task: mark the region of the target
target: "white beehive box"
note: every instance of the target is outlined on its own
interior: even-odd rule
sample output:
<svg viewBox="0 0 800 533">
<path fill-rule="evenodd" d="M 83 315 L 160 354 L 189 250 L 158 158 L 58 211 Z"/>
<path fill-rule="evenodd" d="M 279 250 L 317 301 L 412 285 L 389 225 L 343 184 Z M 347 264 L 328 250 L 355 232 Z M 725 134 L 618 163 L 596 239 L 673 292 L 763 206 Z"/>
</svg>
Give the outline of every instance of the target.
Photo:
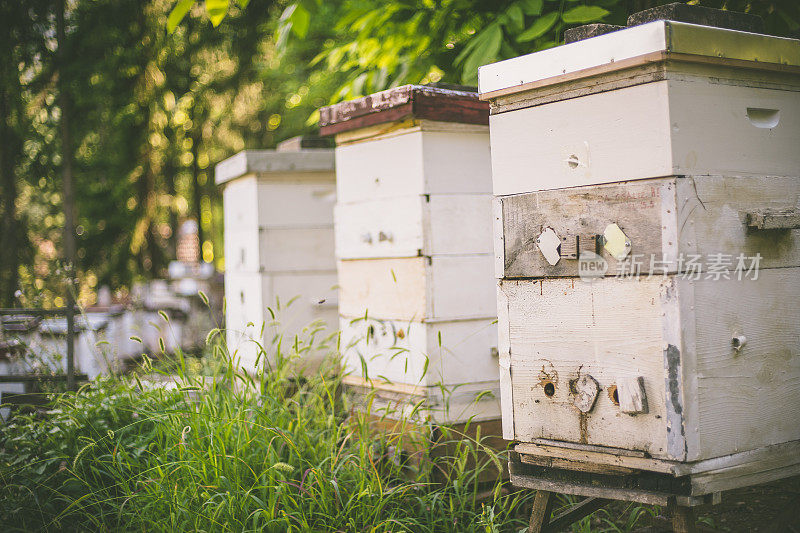
<svg viewBox="0 0 800 533">
<path fill-rule="evenodd" d="M 408 399 L 425 398 L 435 420 L 462 422 L 472 416 L 485 420 L 499 418 L 493 266 L 491 222 L 491 174 L 488 131 L 488 106 L 478 100 L 475 92 L 422 86 L 406 86 L 321 109 L 321 133 L 336 136 L 337 202 L 335 213 L 336 252 L 338 260 L 342 346 L 348 384 L 356 386 L 373 386 L 388 393 L 397 393 Z M 450 389 L 448 402 L 441 396 L 440 384 Z M 451 406 L 449 412 L 441 411 L 446 402 Z M 493 393 L 478 400 L 484 390 Z"/>
<path fill-rule="evenodd" d="M 676 475 L 693 474 L 689 494 L 697 495 L 800 473 L 800 201 L 800 41 L 662 20 L 483 67 L 479 72 L 481 99 L 489 99 L 494 190 L 495 241 L 504 437 L 519 441 L 517 450 L 527 455 L 631 467 Z"/>
<path fill-rule="evenodd" d="M 334 254 L 333 213 L 336 193 L 333 149 L 305 147 L 311 140 L 302 138 L 289 141 L 275 150 L 250 150 L 242 152 L 218 164 L 216 168 L 216 183 L 224 186 L 226 327 L 229 350 L 237 350 L 244 366 L 254 365 L 258 351 L 257 342 L 269 348 L 275 334 L 280 333 L 290 340 L 312 322 L 323 320 L 329 333 L 338 329 L 336 266 Z M 301 364 L 307 369 L 313 369 L 324 354 L 320 353 Z M 268 308 L 278 317 L 276 325 Z"/>
</svg>

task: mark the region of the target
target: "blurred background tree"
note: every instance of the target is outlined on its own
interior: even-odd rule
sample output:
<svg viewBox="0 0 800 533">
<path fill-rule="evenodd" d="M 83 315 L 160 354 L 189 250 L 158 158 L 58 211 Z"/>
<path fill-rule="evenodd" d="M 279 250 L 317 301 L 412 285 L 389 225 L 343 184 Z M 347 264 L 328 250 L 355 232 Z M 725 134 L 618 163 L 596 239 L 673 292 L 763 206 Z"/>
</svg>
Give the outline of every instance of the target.
<svg viewBox="0 0 800 533">
<path fill-rule="evenodd" d="M 476 85 L 478 66 L 552 47 L 562 43 L 565 29 L 593 22 L 624 25 L 629 14 L 677 0 L 402 0 L 378 3 L 367 0 L 343 0 L 336 23 L 337 37 L 323 49 L 314 61 L 330 72 L 346 72 L 347 80 L 334 95 L 334 100 L 351 98 L 407 83 L 441 82 Z M 767 33 L 783 36 L 795 34 L 800 26 L 800 3 L 796 0 L 691 0 L 686 3 L 751 13 L 764 17 Z M 295 20 L 315 20 L 323 0 L 299 0 L 290 4 L 283 12 L 279 33 L 291 34 Z M 300 39 L 288 39 L 288 46 L 279 41 L 279 50 L 289 49 Z"/>
<path fill-rule="evenodd" d="M 77 268 L 81 303 L 92 304 L 98 286 L 110 285 L 122 298 L 134 281 L 164 276 L 168 262 L 175 258 L 177 222 L 186 216 L 199 220 L 202 258 L 223 269 L 221 200 L 213 179 L 213 164 L 245 148 L 270 148 L 280 141 L 308 130 L 306 119 L 325 102 L 345 78 L 315 71 L 308 65 L 333 32 L 324 6 L 317 23 L 309 26 L 306 39 L 279 55 L 274 40 L 283 6 L 269 0 L 252 0 L 246 14 L 234 5 L 227 11 L 226 24 L 216 29 L 202 15 L 204 5 L 191 7 L 196 12 L 171 32 L 165 31 L 174 0 L 67 0 L 64 64 L 58 69 L 55 14 L 59 0 L 0 1 L 5 30 L 0 37 L 0 248 L 0 305 L 64 305 L 62 234 L 64 222 L 61 174 L 59 78 L 72 103 L 71 124 L 76 205 Z"/>
<path fill-rule="evenodd" d="M 283 139 L 314 130 L 319 106 L 407 83 L 444 82 L 475 85 L 479 65 L 555 46 L 562 41 L 565 28 L 591 22 L 623 24 L 630 13 L 669 2 L 654 0 L 338 0 L 66 0 L 64 64 L 58 65 L 55 25 L 56 0 L 0 0 L 4 28 L 0 41 L 0 306 L 19 305 L 18 290 L 27 304 L 63 305 L 61 276 L 63 211 L 61 164 L 59 86 L 72 101 L 71 126 L 76 205 L 77 268 L 81 303 L 92 304 L 96 287 L 108 284 L 122 298 L 134 281 L 163 276 L 168 262 L 175 258 L 177 223 L 186 216 L 199 220 L 202 258 L 223 270 L 221 200 L 213 179 L 213 165 L 245 148 L 270 148 Z M 792 36 L 800 27 L 800 3 L 795 0 L 704 0 L 688 2 L 762 15 L 771 34 Z"/>
</svg>

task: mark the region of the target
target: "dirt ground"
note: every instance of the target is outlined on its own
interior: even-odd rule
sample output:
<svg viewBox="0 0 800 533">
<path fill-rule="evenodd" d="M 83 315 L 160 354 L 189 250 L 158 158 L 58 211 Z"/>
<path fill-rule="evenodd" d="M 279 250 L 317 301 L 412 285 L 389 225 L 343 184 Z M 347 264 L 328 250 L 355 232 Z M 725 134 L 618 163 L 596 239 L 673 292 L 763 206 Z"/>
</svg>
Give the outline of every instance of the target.
<svg viewBox="0 0 800 533">
<path fill-rule="evenodd" d="M 782 481 L 735 490 L 724 493 L 720 504 L 702 506 L 695 509 L 699 532 L 800 533 L 800 477 L 794 477 Z M 667 519 L 653 519 L 651 525 L 637 530 L 637 533 L 652 533 L 671 530 Z"/>
</svg>

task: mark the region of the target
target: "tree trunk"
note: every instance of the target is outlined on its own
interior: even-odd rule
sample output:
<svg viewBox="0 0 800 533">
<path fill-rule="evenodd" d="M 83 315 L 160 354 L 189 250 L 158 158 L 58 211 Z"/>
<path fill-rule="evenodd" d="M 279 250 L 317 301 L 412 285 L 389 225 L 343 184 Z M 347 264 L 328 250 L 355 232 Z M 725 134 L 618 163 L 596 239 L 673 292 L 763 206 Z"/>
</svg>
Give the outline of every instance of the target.
<svg viewBox="0 0 800 533">
<path fill-rule="evenodd" d="M 64 67 L 66 63 L 65 40 L 65 0 L 59 0 L 57 5 L 56 22 L 57 26 L 58 56 L 58 84 L 60 112 L 61 110 L 60 127 L 62 150 L 62 178 L 64 221 L 64 253 L 65 269 L 67 273 L 66 287 L 67 346 L 67 387 L 71 390 L 75 388 L 74 367 L 74 345 L 72 332 L 74 328 L 74 310 L 76 290 L 75 284 L 76 270 L 75 207 L 74 186 L 72 168 L 72 143 L 70 126 L 71 102 L 66 86 Z"/>
<path fill-rule="evenodd" d="M 9 94 L 6 90 L 0 96 L 0 208 L 2 208 L 2 233 L 0 233 L 0 249 L 7 251 L 0 255 L 0 305 L 10 307 L 14 305 L 14 295 L 18 287 L 18 269 L 20 260 L 17 235 L 18 229 L 16 208 L 17 188 L 13 150 L 14 150 L 13 134 L 9 123 L 10 115 Z"/>
<path fill-rule="evenodd" d="M 168 194 L 170 198 L 170 205 L 168 209 L 168 222 L 170 229 L 170 235 L 168 240 L 167 257 L 168 261 L 173 261 L 177 259 L 178 218 L 175 207 L 175 200 L 177 196 L 176 183 L 176 179 L 177 167 L 175 163 L 176 156 L 174 147 L 176 142 L 174 133 L 168 127 L 166 131 L 167 139 L 167 146 L 166 161 L 163 170 Z"/>
<path fill-rule="evenodd" d="M 192 146 L 191 150 L 192 158 L 192 177 L 193 189 L 192 193 L 193 203 L 193 210 L 197 220 L 198 236 L 200 247 L 200 261 L 203 261 L 202 255 L 202 248 L 205 238 L 202 223 L 202 206 L 201 204 L 203 188 L 199 182 L 200 170 L 198 161 L 199 151 L 199 145 L 201 141 L 201 133 L 198 127 L 195 127 L 192 131 Z M 196 126 L 199 124 L 199 118 L 193 112 L 193 121 Z"/>
</svg>

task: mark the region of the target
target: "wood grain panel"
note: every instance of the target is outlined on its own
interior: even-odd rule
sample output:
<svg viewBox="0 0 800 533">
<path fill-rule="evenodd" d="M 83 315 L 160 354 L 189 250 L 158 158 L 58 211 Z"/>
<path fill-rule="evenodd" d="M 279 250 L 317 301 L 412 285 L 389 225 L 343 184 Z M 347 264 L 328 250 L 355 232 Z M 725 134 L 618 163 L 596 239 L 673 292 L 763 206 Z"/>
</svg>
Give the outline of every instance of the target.
<svg viewBox="0 0 800 533">
<path fill-rule="evenodd" d="M 667 458 L 666 439 L 665 377 L 661 318 L 663 305 L 674 305 L 664 289 L 664 280 L 657 278 L 637 280 L 604 279 L 589 284 L 577 280 L 556 278 L 544 280 L 501 281 L 501 289 L 507 298 L 510 336 L 512 388 L 515 436 L 522 442 L 542 438 L 645 451 L 655 457 Z M 633 416 L 621 413 L 608 394 L 617 377 L 643 377 L 650 413 Z M 570 381 L 588 372 L 602 387 L 593 410 L 583 416 L 572 404 Z M 551 396 L 545 386 L 552 383 Z"/>
<path fill-rule="evenodd" d="M 758 280 L 703 280 L 692 283 L 695 303 L 694 315 L 697 339 L 696 350 L 698 425 L 701 458 L 710 458 L 800 439 L 800 302 L 800 268 L 783 268 L 760 271 Z M 733 335 L 745 335 L 746 343 L 738 352 L 732 345 Z"/>
<path fill-rule="evenodd" d="M 641 273 L 664 273 L 685 272 L 692 255 L 698 257 L 706 273 L 714 255 L 722 254 L 731 276 L 737 265 L 739 255 L 750 258 L 760 254 L 760 268 L 800 266 L 800 229 L 756 230 L 747 226 L 747 213 L 793 210 L 800 206 L 800 177 L 771 177 L 694 176 L 664 178 L 539 192 L 502 197 L 504 275 L 508 278 L 559 276 L 578 276 L 580 262 L 563 257 L 554 267 L 548 263 L 536 245 L 536 238 L 547 226 L 563 237 L 585 237 L 602 233 L 608 224 L 616 222 L 631 240 L 632 246 L 628 261 L 635 260 Z M 608 264 L 607 275 L 614 276 L 620 272 L 620 264 L 606 252 L 600 252 Z M 630 265 L 623 271 L 630 274 Z"/>
</svg>

